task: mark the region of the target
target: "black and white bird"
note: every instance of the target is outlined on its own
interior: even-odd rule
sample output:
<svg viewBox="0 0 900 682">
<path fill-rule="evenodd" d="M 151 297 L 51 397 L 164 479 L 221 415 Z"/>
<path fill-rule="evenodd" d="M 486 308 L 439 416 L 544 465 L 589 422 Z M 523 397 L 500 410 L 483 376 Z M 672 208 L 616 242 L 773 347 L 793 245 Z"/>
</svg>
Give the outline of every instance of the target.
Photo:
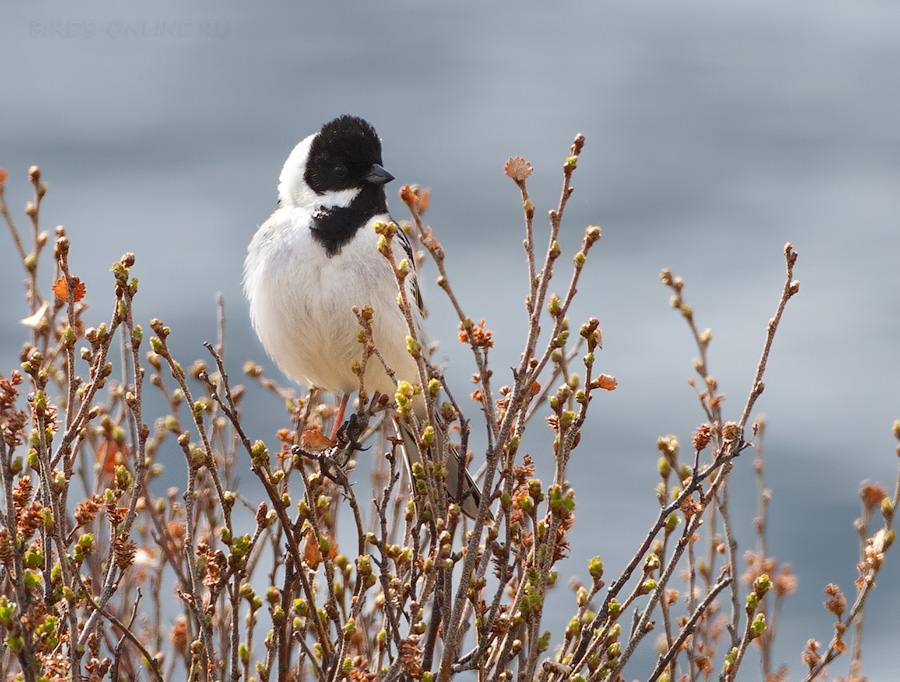
<svg viewBox="0 0 900 682">
<path fill-rule="evenodd" d="M 343 396 L 335 427 L 340 423 L 349 395 L 359 389 L 359 378 L 351 368 L 361 360 L 363 349 L 358 340 L 359 323 L 351 308 L 372 307 L 374 343 L 397 379 L 418 384 L 418 367 L 407 346 L 408 326 L 398 304 L 398 287 L 391 266 L 377 248 L 378 237 L 372 226 L 377 222 L 390 222 L 384 185 L 394 177 L 382 167 L 381 143 L 373 127 L 361 118 L 341 115 L 296 145 L 283 166 L 278 185 L 279 207 L 258 230 L 250 243 L 244 267 L 243 288 L 249 301 L 252 324 L 269 356 L 289 377 Z M 465 515 L 475 517 L 480 499 L 479 492 L 455 450 L 448 461 L 447 493 L 458 501 Z M 421 349 L 429 346 L 416 279 L 411 244 L 401 229 L 395 237 L 406 253 L 412 271 L 405 281 L 409 300 L 414 302 L 412 316 Z M 366 391 L 394 395 L 397 388 L 378 361 L 368 362 L 365 378 Z M 407 464 L 421 460 L 417 442 L 408 428 L 394 420 L 402 434 Z M 416 405 L 419 418 L 424 417 L 424 400 Z"/>
</svg>

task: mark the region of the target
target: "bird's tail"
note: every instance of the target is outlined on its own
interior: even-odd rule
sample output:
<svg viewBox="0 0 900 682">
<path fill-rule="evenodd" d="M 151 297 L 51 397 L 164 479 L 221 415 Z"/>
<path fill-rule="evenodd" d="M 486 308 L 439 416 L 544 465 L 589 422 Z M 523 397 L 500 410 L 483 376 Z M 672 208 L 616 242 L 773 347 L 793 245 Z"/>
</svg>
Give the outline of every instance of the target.
<svg viewBox="0 0 900 682">
<path fill-rule="evenodd" d="M 468 471 L 457 446 L 451 442 L 446 442 L 450 452 L 447 464 L 447 477 L 446 482 L 447 492 L 451 500 L 459 504 L 462 512 L 471 519 L 476 519 L 481 499 L 481 492 Z M 408 475 L 412 484 L 413 478 L 411 469 L 413 464 L 422 462 L 420 447 L 412 430 L 409 425 L 394 417 L 393 423 L 403 442 L 402 446 Z M 436 446 L 431 452 L 436 453 L 441 453 L 444 440 L 443 431 L 439 428 L 435 428 Z"/>
</svg>

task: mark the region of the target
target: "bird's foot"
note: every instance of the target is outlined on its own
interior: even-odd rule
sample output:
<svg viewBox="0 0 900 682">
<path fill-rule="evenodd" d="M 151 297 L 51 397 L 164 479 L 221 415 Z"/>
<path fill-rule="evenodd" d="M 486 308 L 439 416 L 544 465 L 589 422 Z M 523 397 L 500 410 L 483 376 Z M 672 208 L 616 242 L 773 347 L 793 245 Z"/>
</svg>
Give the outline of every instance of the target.
<svg viewBox="0 0 900 682">
<path fill-rule="evenodd" d="M 343 451 L 345 454 L 344 467 L 351 457 L 354 452 L 366 450 L 361 444 L 360 439 L 368 425 L 368 419 L 360 418 L 358 414 L 353 413 L 348 420 L 341 425 L 336 434 L 335 442 L 339 449 L 338 452 Z"/>
</svg>

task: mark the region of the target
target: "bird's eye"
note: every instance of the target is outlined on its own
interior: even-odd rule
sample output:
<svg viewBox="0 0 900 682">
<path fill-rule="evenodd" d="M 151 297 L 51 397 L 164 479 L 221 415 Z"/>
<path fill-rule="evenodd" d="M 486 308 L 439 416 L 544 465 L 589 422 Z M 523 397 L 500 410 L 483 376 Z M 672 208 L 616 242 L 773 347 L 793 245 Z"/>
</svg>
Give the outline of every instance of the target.
<svg viewBox="0 0 900 682">
<path fill-rule="evenodd" d="M 334 167 L 333 172 L 336 177 L 341 178 L 345 177 L 347 174 L 347 168 L 343 164 L 339 164 Z"/>
</svg>

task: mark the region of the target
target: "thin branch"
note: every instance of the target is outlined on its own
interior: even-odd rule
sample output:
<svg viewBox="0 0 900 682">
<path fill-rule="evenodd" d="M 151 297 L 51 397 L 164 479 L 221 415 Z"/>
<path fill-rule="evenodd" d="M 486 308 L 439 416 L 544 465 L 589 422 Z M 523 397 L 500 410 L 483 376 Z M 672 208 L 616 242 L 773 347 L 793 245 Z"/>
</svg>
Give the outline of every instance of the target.
<svg viewBox="0 0 900 682">
<path fill-rule="evenodd" d="M 658 679 L 665 669 L 675 658 L 689 636 L 695 631 L 697 623 L 722 590 L 726 588 L 734 579 L 730 573 L 723 572 L 713 587 L 693 611 L 687 621 L 681 628 L 680 634 L 671 644 L 665 653 L 660 657 L 654 670 L 647 682 L 654 682 Z"/>
</svg>

